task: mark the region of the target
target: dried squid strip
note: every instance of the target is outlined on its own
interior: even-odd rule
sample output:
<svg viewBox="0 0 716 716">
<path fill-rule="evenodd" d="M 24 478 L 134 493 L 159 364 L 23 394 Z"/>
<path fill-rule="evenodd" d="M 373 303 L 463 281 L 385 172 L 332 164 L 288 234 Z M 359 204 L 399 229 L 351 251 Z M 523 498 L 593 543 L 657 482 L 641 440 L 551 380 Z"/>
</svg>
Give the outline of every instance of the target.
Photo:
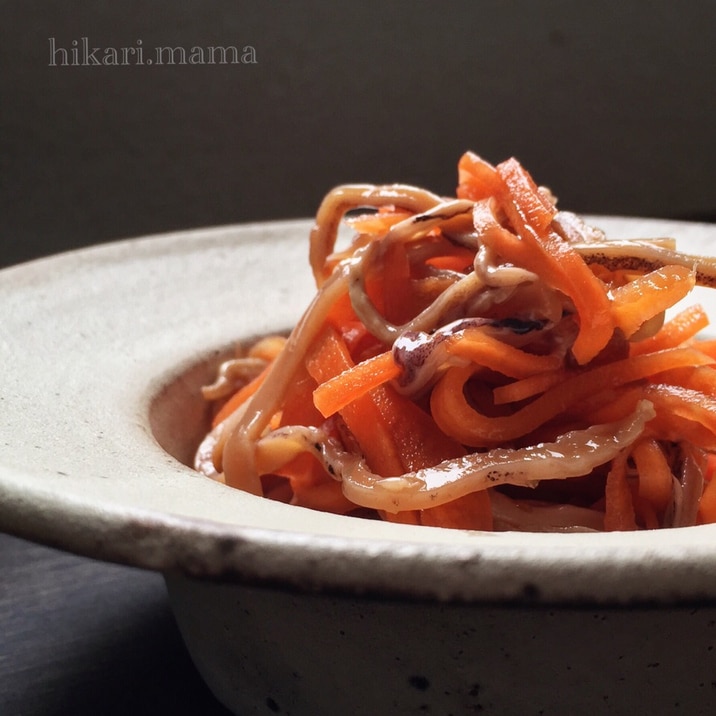
<svg viewBox="0 0 716 716">
<path fill-rule="evenodd" d="M 430 331 L 442 321 L 454 319 L 451 313 L 458 307 L 464 307 L 470 303 L 470 299 L 474 297 L 484 289 L 484 283 L 475 273 L 471 273 L 455 281 L 448 287 L 427 307 L 409 322 L 398 326 L 387 321 L 376 308 L 367 294 L 364 281 L 366 272 L 365 262 L 371 260 L 374 244 L 361 249 L 367 253 L 350 265 L 349 292 L 351 303 L 356 314 L 371 334 L 390 346 L 398 336 L 407 331 Z"/>
<path fill-rule="evenodd" d="M 587 532 L 604 530 L 604 512 L 591 508 L 567 504 L 556 504 L 530 500 L 516 500 L 498 491 L 491 491 L 490 496 L 494 528 L 497 531 L 511 530 L 537 532 Z"/>
<path fill-rule="evenodd" d="M 597 263 L 610 270 L 627 269 L 646 273 L 670 265 L 679 265 L 694 270 L 697 284 L 704 286 L 716 288 L 716 258 L 685 254 L 659 245 L 655 242 L 644 240 L 608 240 L 610 241 L 572 244 L 572 248 L 579 253 L 587 263 Z"/>
<path fill-rule="evenodd" d="M 349 210 L 364 207 L 377 207 L 394 205 L 399 208 L 406 209 L 415 213 L 423 213 L 443 202 L 441 198 L 429 191 L 408 185 L 399 184 L 383 185 L 357 184 L 338 186 L 328 193 L 323 200 L 318 210 L 315 223 L 310 236 L 310 262 L 315 280 L 319 287 L 325 282 L 330 272 L 326 272 L 326 262 L 334 248 L 340 223 L 345 213 Z"/>
<path fill-rule="evenodd" d="M 641 401 L 632 415 L 616 422 L 594 426 L 588 429 L 570 431 L 558 437 L 555 441 L 517 449 L 499 448 L 444 461 L 434 466 L 396 476 L 381 476 L 371 472 L 361 457 L 347 452 L 319 428 L 297 426 L 278 429 L 259 440 L 256 452 L 257 465 L 262 472 L 272 472 L 299 454 L 309 452 L 322 462 L 327 472 L 342 483 L 344 495 L 356 505 L 393 513 L 407 510 L 424 509 L 444 504 L 470 493 L 504 484 L 534 486 L 541 480 L 564 479 L 586 475 L 595 468 L 608 462 L 637 439 L 643 432 L 645 425 L 655 414 L 652 403 Z"/>
<path fill-rule="evenodd" d="M 333 274 L 318 292 L 307 310 L 290 335 L 283 349 L 272 364 L 269 375 L 249 401 L 228 418 L 219 435 L 214 451 L 214 463 L 218 472 L 224 472 L 227 477 L 227 484 L 254 494 L 262 495 L 260 476 L 255 463 L 255 444 L 268 426 L 272 417 L 281 408 L 287 392 L 308 350 L 323 326 L 328 312 L 337 300 L 347 292 L 347 270 L 339 270 Z"/>
<path fill-rule="evenodd" d="M 393 241 L 413 241 L 424 237 L 431 231 L 460 216 L 471 214 L 473 207 L 473 201 L 456 199 L 441 202 L 428 210 L 410 217 L 390 227 L 381 242 L 387 244 Z"/>
<path fill-rule="evenodd" d="M 474 261 L 474 270 L 487 286 L 498 287 L 514 286 L 520 283 L 536 282 L 539 278 L 534 272 L 509 264 L 501 263 L 491 248 L 483 243 L 476 253 Z"/>
<path fill-rule="evenodd" d="M 552 222 L 552 228 L 566 241 L 570 243 L 591 242 L 602 242 L 607 239 L 603 231 L 586 223 L 582 217 L 572 212 L 562 210 L 558 210 Z"/>
<path fill-rule="evenodd" d="M 263 358 L 248 357 L 234 358 L 223 362 L 218 369 L 216 378 L 212 384 L 202 387 L 202 395 L 207 400 L 218 400 L 231 394 L 240 386 L 256 377 L 265 367 L 267 363 Z"/>
<path fill-rule="evenodd" d="M 706 469 L 706 456 L 704 452 L 687 443 L 680 443 L 683 460 L 680 472 L 681 478 L 679 484 L 681 501 L 675 506 L 672 526 L 677 527 L 696 525 L 699 503 L 704 487 L 704 476 Z"/>
</svg>

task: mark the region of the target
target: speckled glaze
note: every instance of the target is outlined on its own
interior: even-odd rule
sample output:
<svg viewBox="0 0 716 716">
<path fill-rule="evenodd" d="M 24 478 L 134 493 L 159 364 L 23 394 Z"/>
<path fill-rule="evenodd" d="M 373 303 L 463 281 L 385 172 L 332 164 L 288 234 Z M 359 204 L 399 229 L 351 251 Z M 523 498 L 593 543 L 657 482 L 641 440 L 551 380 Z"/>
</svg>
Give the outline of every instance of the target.
<svg viewBox="0 0 716 716">
<path fill-rule="evenodd" d="M 712 526 L 649 533 L 552 535 L 486 534 L 401 525 L 327 515 L 264 500 L 207 480 L 187 466 L 208 417 L 197 392 L 234 341 L 291 327 L 313 293 L 307 258 L 308 220 L 223 228 L 137 239 L 40 260 L 0 272 L 0 529 L 86 555 L 164 572 L 177 620 L 196 663 L 216 695 L 238 715 L 261 714 L 546 714 L 655 712 L 712 713 L 716 707 L 716 528 Z M 714 249 L 715 226 L 633 219 L 595 218 L 612 238 L 675 235 L 683 249 L 704 254 Z M 715 296 L 703 289 L 696 297 L 716 314 Z"/>
<path fill-rule="evenodd" d="M 169 578 L 168 585 L 174 611 L 196 664 L 214 693 L 240 716 L 255 714 L 381 716 L 490 714 L 497 716 L 600 714 L 714 714 L 716 707 L 716 608 L 712 607 L 601 608 L 592 606 L 465 604 L 334 596 Z"/>
</svg>

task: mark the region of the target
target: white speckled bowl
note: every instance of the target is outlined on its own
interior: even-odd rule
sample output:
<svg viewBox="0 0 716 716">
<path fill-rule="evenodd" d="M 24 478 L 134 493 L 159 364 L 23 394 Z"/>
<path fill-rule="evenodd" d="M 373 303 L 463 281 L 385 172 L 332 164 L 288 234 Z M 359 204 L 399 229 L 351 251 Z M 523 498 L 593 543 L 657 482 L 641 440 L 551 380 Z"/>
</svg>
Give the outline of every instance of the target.
<svg viewBox="0 0 716 716">
<path fill-rule="evenodd" d="M 203 478 L 186 466 L 207 418 L 196 391 L 234 340 L 290 327 L 313 292 L 306 258 L 309 221 L 294 221 L 197 231 L 128 241 L 40 260 L 0 272 L 0 529 L 97 558 L 163 571 L 178 622 L 198 667 L 215 694 L 237 714 L 493 714 L 656 713 L 714 713 L 716 699 L 716 526 L 633 534 L 487 534 L 414 527 L 321 514 L 253 497 Z M 716 226 L 602 217 L 593 220 L 613 237 L 675 235 L 686 251 L 711 252 Z M 698 300 L 716 309 L 716 298 L 703 290 Z"/>
</svg>

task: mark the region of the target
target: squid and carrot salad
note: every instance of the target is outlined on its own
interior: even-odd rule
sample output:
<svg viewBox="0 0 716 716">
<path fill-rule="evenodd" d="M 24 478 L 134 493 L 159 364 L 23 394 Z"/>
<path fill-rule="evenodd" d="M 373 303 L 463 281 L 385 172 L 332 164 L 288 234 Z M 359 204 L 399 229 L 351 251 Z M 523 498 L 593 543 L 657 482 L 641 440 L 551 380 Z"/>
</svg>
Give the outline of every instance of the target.
<svg viewBox="0 0 716 716">
<path fill-rule="evenodd" d="M 716 260 L 681 253 L 672 239 L 615 240 L 558 207 L 555 198 L 513 158 L 495 166 L 469 151 L 459 159 L 456 196 L 447 198 L 410 185 L 344 185 L 330 191 L 319 207 L 310 238 L 309 260 L 318 291 L 289 337 L 266 336 L 220 367 L 216 382 L 203 391 L 214 407 L 213 425 L 196 454 L 196 469 L 235 488 L 303 507 L 404 523 L 463 529 L 546 531 L 634 530 L 686 526 L 716 521 L 716 342 L 697 337 L 709 322 L 703 307 L 682 302 L 696 285 L 716 285 Z M 354 236 L 347 247 L 336 245 L 340 224 L 349 224 Z"/>
</svg>

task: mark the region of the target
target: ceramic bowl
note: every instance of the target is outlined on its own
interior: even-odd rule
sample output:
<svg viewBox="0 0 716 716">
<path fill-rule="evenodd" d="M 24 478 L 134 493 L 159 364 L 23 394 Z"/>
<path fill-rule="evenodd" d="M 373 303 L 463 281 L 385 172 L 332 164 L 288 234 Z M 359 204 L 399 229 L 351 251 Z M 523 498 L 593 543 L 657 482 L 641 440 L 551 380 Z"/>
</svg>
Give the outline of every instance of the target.
<svg viewBox="0 0 716 716">
<path fill-rule="evenodd" d="M 236 341 L 291 327 L 313 293 L 307 262 L 307 220 L 203 230 L 131 240 L 43 259 L 0 272 L 0 528 L 14 534 L 96 558 L 162 571 L 176 618 L 197 667 L 217 697 L 236 714 L 348 715 L 461 714 L 689 713 L 714 713 L 716 700 L 716 526 L 624 534 L 492 534 L 400 525 L 318 513 L 241 493 L 197 474 L 188 465 L 209 416 L 197 392 Z M 716 226 L 600 217 L 591 219 L 613 237 L 676 236 L 684 250 L 707 253 L 716 238 Z M 716 300 L 706 290 L 696 298 L 713 310 Z"/>
</svg>

